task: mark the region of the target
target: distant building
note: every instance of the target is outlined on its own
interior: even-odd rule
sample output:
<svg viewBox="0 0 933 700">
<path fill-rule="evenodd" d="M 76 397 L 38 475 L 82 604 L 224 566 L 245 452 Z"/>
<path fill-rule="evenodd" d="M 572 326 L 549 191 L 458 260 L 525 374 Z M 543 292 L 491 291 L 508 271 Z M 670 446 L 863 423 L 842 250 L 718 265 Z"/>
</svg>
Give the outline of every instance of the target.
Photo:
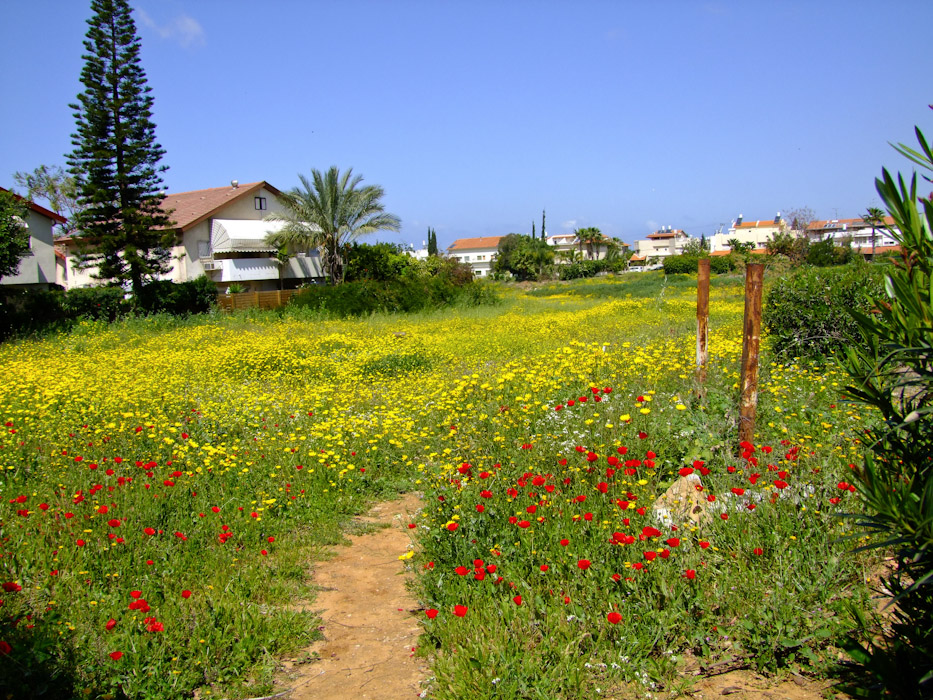
<svg viewBox="0 0 933 700">
<path fill-rule="evenodd" d="M 727 252 L 731 250 L 729 241 L 735 239 L 744 244 L 752 244 L 755 250 L 763 250 L 769 240 L 779 233 L 784 232 L 790 232 L 787 223 L 778 212 L 773 219 L 745 221 L 742 215 L 733 221 L 728 231 L 724 233 L 720 232 L 712 235 L 709 239 L 710 253 L 721 252 Z"/>
<path fill-rule="evenodd" d="M 265 242 L 266 234 L 281 229 L 282 223 L 264 220 L 269 214 L 283 210 L 278 198 L 281 192 L 265 181 L 241 184 L 234 180 L 229 186 L 166 195 L 161 205 L 173 218 L 176 242 L 171 251 L 171 270 L 164 278 L 178 283 L 206 275 L 215 282 L 221 291 L 235 283 L 250 291 L 262 291 L 296 287 L 302 283 L 323 281 L 324 277 L 317 250 L 303 250 L 282 263 L 276 257 L 277 250 Z M 76 263 L 79 240 L 74 237 L 61 237 L 56 242 L 61 250 L 60 263 L 62 284 L 68 288 L 89 286 L 100 283 L 92 277 L 93 269 L 80 269 Z"/>
<path fill-rule="evenodd" d="M 492 264 L 498 253 L 498 245 L 503 236 L 486 237 L 468 238 L 455 240 L 447 249 L 448 257 L 456 259 L 471 266 L 475 277 L 485 277 L 490 275 Z"/>
<path fill-rule="evenodd" d="M 581 243 L 574 232 L 547 236 L 547 242 L 555 250 L 555 261 L 559 263 L 568 261 L 568 257 L 572 255 L 578 255 L 580 259 L 590 259 L 590 252 L 586 243 Z M 604 259 L 607 255 L 613 242 L 617 245 L 620 253 L 625 251 L 630 245 L 620 241 L 614 241 L 603 234 L 601 243 L 593 245 L 592 259 Z"/>
<path fill-rule="evenodd" d="M 647 235 L 645 239 L 636 241 L 634 254 L 631 261 L 636 264 L 643 263 L 650 263 L 652 259 L 661 259 L 670 255 L 682 254 L 683 250 L 690 238 L 684 231 L 667 226 Z"/>
<path fill-rule="evenodd" d="M 812 221 L 808 226 L 806 232 L 811 243 L 822 241 L 829 239 L 833 241 L 834 245 L 843 245 L 847 242 L 864 256 L 872 256 L 872 227 L 860 218 Z M 885 217 L 883 225 L 874 227 L 875 249 L 876 254 L 900 250 L 888 227 L 893 227 L 895 221 L 890 217 Z"/>
<path fill-rule="evenodd" d="M 27 204 L 28 208 L 26 223 L 29 235 L 29 251 L 20 261 L 18 274 L 0 278 L 0 285 L 19 288 L 51 289 L 57 286 L 55 249 L 53 239 L 53 226 L 66 223 L 66 219 L 58 214 L 14 194 L 12 195 Z M 0 188 L 1 192 L 9 192 L 5 188 Z"/>
</svg>

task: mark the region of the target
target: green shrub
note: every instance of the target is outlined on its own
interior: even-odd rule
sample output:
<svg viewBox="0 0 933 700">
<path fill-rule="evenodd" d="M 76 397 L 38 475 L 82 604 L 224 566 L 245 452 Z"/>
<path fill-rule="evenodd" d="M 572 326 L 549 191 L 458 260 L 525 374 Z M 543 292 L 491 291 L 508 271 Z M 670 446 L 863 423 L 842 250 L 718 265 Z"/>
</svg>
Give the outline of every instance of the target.
<svg viewBox="0 0 933 700">
<path fill-rule="evenodd" d="M 729 254 L 730 255 L 718 256 L 710 256 L 710 271 L 714 274 L 726 274 L 735 270 L 736 268 L 736 261 L 733 255 Z"/>
<path fill-rule="evenodd" d="M 69 319 L 75 320 L 83 318 L 112 322 L 129 312 L 130 306 L 126 300 L 124 290 L 119 287 L 86 287 L 72 289 L 64 293 L 62 301 L 63 310 Z"/>
<path fill-rule="evenodd" d="M 144 286 L 136 302 L 137 309 L 145 313 L 166 313 L 178 316 L 209 312 L 216 304 L 217 290 L 213 282 L 204 275 L 194 280 L 180 283 L 163 280 L 153 281 Z"/>
<path fill-rule="evenodd" d="M 847 346 L 843 364 L 853 380 L 846 393 L 877 410 L 884 420 L 866 431 L 863 441 L 869 448 L 861 468 L 852 473 L 865 512 L 853 516 L 865 536 L 864 548 L 877 548 L 893 554 L 894 565 L 885 567 L 880 587 L 889 597 L 888 616 L 881 624 L 869 625 L 861 614 L 854 615 L 860 623 L 861 640 L 855 639 L 848 650 L 876 682 L 876 697 L 933 698 L 933 459 L 933 411 L 933 241 L 933 200 L 917 195 L 917 174 L 907 183 L 901 175 L 896 180 L 885 170 L 875 186 L 895 224 L 889 229 L 903 250 L 903 261 L 886 267 L 884 295 L 878 290 L 877 314 L 853 313 L 862 333 L 861 342 Z M 920 152 L 902 145 L 897 150 L 929 171 L 933 171 L 933 149 L 917 128 Z"/>
<path fill-rule="evenodd" d="M 780 357 L 802 357 L 819 358 L 841 349 L 859 338 L 858 325 L 848 312 L 853 309 L 868 313 L 874 308 L 874 300 L 883 292 L 882 265 L 853 264 L 845 266 L 824 268 L 808 267 L 798 268 L 776 281 L 768 293 L 764 313 L 764 323 L 770 337 L 773 351 Z"/>
<path fill-rule="evenodd" d="M 665 274 L 680 274 L 697 273 L 699 257 L 691 255 L 672 255 L 664 258 L 663 267 Z"/>
<path fill-rule="evenodd" d="M 396 279 L 403 275 L 407 269 L 416 262 L 412 257 L 404 253 L 398 244 L 386 243 L 369 244 L 361 243 L 353 243 L 347 252 L 347 260 L 344 272 L 344 280 L 348 282 L 365 279 L 379 280 L 383 281 Z"/>
<path fill-rule="evenodd" d="M 36 290 L 19 290 L 0 287 L 0 341 L 11 337 L 41 333 L 53 328 L 68 326 L 68 316 L 62 305 L 64 294 L 60 291 Z"/>
<path fill-rule="evenodd" d="M 403 278 L 391 281 L 360 280 L 332 286 L 315 286 L 304 289 L 290 300 L 289 307 L 297 309 L 310 309 L 324 311 L 338 317 L 363 316 L 378 312 L 409 313 L 458 305 L 474 306 L 498 303 L 498 298 L 490 285 L 472 281 L 468 284 L 454 284 L 446 273 L 431 277 Z M 459 272 L 454 265 L 448 270 L 455 279 Z"/>
<path fill-rule="evenodd" d="M 683 254 L 664 257 L 663 266 L 665 274 L 682 274 L 697 273 L 700 256 Z M 733 255 L 726 255 L 724 256 L 710 256 L 710 272 L 716 274 L 726 274 L 736 269 L 736 261 Z"/>
<path fill-rule="evenodd" d="M 565 265 L 559 266 L 559 278 L 562 280 L 569 280 L 593 277 L 603 272 L 613 272 L 619 270 L 622 261 L 616 260 L 597 259 L 599 260 L 584 260 L 578 261 Z"/>
</svg>

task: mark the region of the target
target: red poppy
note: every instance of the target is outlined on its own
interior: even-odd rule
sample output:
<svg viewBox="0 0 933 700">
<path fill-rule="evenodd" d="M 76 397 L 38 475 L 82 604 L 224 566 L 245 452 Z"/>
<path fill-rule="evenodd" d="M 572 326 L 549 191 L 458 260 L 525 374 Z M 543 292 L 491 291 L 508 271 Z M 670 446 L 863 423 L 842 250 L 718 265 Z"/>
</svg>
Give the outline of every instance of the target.
<svg viewBox="0 0 933 700">
<path fill-rule="evenodd" d="M 123 657 L 123 652 L 118 651 L 114 651 L 109 654 L 110 658 L 116 661 Z"/>
<path fill-rule="evenodd" d="M 469 573 L 469 569 L 463 566 L 459 566 L 455 568 L 455 572 L 457 575 L 464 576 L 468 573 Z"/>
<path fill-rule="evenodd" d="M 105 630 L 110 631 L 114 629 L 117 623 L 116 622 L 113 618 L 112 619 L 111 617 L 105 625 Z"/>
<path fill-rule="evenodd" d="M 679 470 L 679 474 L 681 477 L 685 477 L 690 475 L 694 473 L 694 469 L 690 467 L 684 467 Z"/>
<path fill-rule="evenodd" d="M 657 556 L 657 552 L 653 551 L 645 551 L 644 554 L 645 559 L 649 561 L 653 561 Z"/>
<path fill-rule="evenodd" d="M 22 586 L 15 582 L 5 582 L 2 586 L 3 590 L 8 593 L 17 592 L 22 590 Z"/>
<path fill-rule="evenodd" d="M 457 530 L 459 526 L 457 523 L 449 523 L 447 526 L 448 531 L 453 532 Z"/>
<path fill-rule="evenodd" d="M 462 618 L 466 615 L 468 610 L 467 606 L 461 605 L 454 605 L 454 609 L 453 611 L 455 615 Z"/>
<path fill-rule="evenodd" d="M 586 559 L 579 559 L 577 565 L 582 570 L 586 570 L 591 567 L 591 562 Z"/>
<path fill-rule="evenodd" d="M 513 597 L 513 601 L 517 606 L 521 606 L 522 604 L 522 599 L 521 595 L 517 595 Z"/>
<path fill-rule="evenodd" d="M 141 591 L 135 590 L 134 590 L 130 592 L 131 597 L 135 599 L 139 599 L 142 595 Z"/>
<path fill-rule="evenodd" d="M 753 551 L 754 554 L 759 556 L 763 555 L 763 549 L 761 548 L 754 548 Z"/>
<path fill-rule="evenodd" d="M 729 517 L 727 513 L 721 513 L 719 517 L 723 520 L 728 520 Z"/>
<path fill-rule="evenodd" d="M 621 613 L 614 611 L 607 614 L 607 621 L 611 624 L 616 625 L 620 623 L 622 619 Z"/>
<path fill-rule="evenodd" d="M 480 513 L 483 513 L 486 507 L 482 504 L 477 504 L 475 507 L 476 511 Z M 414 528 L 414 525 L 410 526 Z"/>
<path fill-rule="evenodd" d="M 691 580 L 695 579 L 696 575 L 696 571 L 692 569 L 687 569 L 684 575 L 684 577 L 690 580 Z"/>
<path fill-rule="evenodd" d="M 539 567 L 540 569 L 540 571 L 544 572 L 548 571 L 549 567 L 548 565 L 544 564 Z"/>
<path fill-rule="evenodd" d="M 779 489 L 783 489 L 787 487 L 788 483 L 784 480 L 778 479 L 773 482 L 775 486 Z"/>
<path fill-rule="evenodd" d="M 677 538 L 672 538 L 674 537 L 667 539 L 665 542 L 671 547 L 675 548 L 679 546 L 680 542 L 681 541 Z"/>
<path fill-rule="evenodd" d="M 744 488 L 737 487 L 733 487 L 731 490 L 732 493 L 738 496 L 744 495 L 745 491 Z"/>
<path fill-rule="evenodd" d="M 430 619 L 432 619 L 432 620 L 436 618 L 438 614 L 438 610 L 432 608 L 425 611 L 426 616 Z"/>
<path fill-rule="evenodd" d="M 77 539 L 76 541 L 76 545 L 79 547 L 84 547 L 86 543 L 83 539 Z"/>
<path fill-rule="evenodd" d="M 190 590 L 184 589 L 181 593 L 182 598 L 186 599 L 190 598 L 192 594 Z"/>
<path fill-rule="evenodd" d="M 565 547 L 569 545 L 569 540 L 565 538 L 560 540 L 560 545 Z"/>
<path fill-rule="evenodd" d="M 700 540 L 699 545 L 702 549 L 707 549 L 710 545 L 711 544 L 707 541 L 701 541 Z"/>
</svg>

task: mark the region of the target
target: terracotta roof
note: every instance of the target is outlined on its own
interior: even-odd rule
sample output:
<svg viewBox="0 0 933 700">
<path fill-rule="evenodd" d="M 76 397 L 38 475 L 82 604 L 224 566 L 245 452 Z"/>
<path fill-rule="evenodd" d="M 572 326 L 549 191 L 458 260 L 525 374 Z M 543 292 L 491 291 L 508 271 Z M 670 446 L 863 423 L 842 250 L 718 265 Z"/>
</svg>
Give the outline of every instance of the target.
<svg viewBox="0 0 933 700">
<path fill-rule="evenodd" d="M 875 254 L 904 252 L 903 251 L 900 245 L 895 245 L 883 246 L 879 245 L 875 247 Z M 872 255 L 872 250 L 871 246 L 863 246 L 858 248 L 857 247 L 858 252 L 863 255 Z"/>
<path fill-rule="evenodd" d="M 488 237 L 483 237 L 460 239 L 455 240 L 448 248 L 449 251 L 458 250 L 489 249 L 496 249 L 503 236 L 492 236 Z"/>
<path fill-rule="evenodd" d="M 861 228 L 870 227 L 860 218 L 852 218 L 848 219 L 827 220 L 811 221 L 807 228 L 809 230 L 822 230 L 830 227 L 841 229 L 844 224 L 848 227 L 853 226 Z M 883 220 L 885 226 L 891 226 L 895 223 L 892 217 L 885 217 Z"/>
<path fill-rule="evenodd" d="M 773 227 L 779 226 L 781 222 L 776 222 L 772 219 L 768 220 L 746 221 L 736 225 L 735 229 L 744 228 Z"/>
<path fill-rule="evenodd" d="M 260 189 L 264 188 L 276 195 L 281 194 L 279 190 L 264 181 L 241 184 L 235 188 L 231 186 L 170 194 L 166 195 L 161 205 L 164 210 L 171 211 L 171 216 L 175 224 L 175 228 L 183 232 L 207 219 L 224 206 L 245 197 L 251 196 Z"/>
<path fill-rule="evenodd" d="M 673 238 L 679 235 L 687 235 L 681 230 L 674 230 L 670 231 L 663 231 L 665 232 L 657 231 L 646 236 L 647 239 L 657 240 Z"/>
<path fill-rule="evenodd" d="M 21 201 L 25 201 L 31 210 L 53 220 L 57 223 L 62 224 L 66 223 L 67 219 L 56 213 L 18 195 L 4 188 L 0 187 L 0 191 L 12 194 L 14 198 Z"/>
<path fill-rule="evenodd" d="M 638 262 L 646 260 L 647 256 L 642 256 L 635 254 L 633 254 L 630 259 L 630 261 Z"/>
<path fill-rule="evenodd" d="M 710 253 L 710 257 L 717 257 L 730 255 L 733 252 L 730 250 L 719 250 Z"/>
</svg>

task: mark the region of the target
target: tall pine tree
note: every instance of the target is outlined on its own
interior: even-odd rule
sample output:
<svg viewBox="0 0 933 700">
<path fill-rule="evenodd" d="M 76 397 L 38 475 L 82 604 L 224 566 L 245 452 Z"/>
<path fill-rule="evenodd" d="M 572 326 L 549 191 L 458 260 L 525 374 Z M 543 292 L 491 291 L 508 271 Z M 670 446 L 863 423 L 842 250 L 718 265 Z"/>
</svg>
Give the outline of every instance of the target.
<svg viewBox="0 0 933 700">
<path fill-rule="evenodd" d="M 436 233 L 433 228 L 429 227 L 428 232 L 428 256 L 437 256 L 438 254 L 437 242 Z"/>
<path fill-rule="evenodd" d="M 127 0 L 91 0 L 94 15 L 89 19 L 81 81 L 85 88 L 72 106 L 77 126 L 72 138 L 74 149 L 67 160 L 76 181 L 80 208 L 75 222 L 83 257 L 87 264 L 97 266 L 96 278 L 120 284 L 130 282 L 134 296 L 138 295 L 145 281 L 168 270 L 169 246 L 173 243 L 169 216 L 160 208 L 162 179 L 160 174 L 168 168 L 158 164 L 165 151 L 155 140 L 155 126 L 151 120 L 153 100 L 140 59 L 140 42 Z"/>
</svg>

